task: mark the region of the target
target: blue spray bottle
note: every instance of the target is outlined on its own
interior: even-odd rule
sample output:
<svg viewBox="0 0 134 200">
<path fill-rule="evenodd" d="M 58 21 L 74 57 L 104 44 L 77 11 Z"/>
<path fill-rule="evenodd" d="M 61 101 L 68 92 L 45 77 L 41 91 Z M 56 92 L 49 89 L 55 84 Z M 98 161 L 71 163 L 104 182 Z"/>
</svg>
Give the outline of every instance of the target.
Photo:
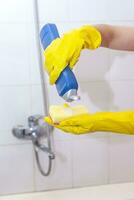
<svg viewBox="0 0 134 200">
<path fill-rule="evenodd" d="M 81 98 L 77 95 L 78 85 L 77 81 L 71 69 L 67 66 L 60 75 L 55 84 L 56 84 L 56 86 L 59 96 L 61 96 L 64 100 L 68 102 L 72 102 L 72 101 L 80 99 Z M 40 36 L 41 42 L 44 50 L 46 49 L 53 40 L 59 37 L 59 34 L 57 28 L 55 24 L 47 24 L 41 29 Z"/>
</svg>

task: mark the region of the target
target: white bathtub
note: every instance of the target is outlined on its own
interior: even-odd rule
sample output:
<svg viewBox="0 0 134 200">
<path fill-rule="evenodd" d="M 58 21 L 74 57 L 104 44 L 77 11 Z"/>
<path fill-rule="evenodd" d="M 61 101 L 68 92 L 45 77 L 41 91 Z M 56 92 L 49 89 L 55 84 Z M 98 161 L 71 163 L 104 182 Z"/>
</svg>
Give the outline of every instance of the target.
<svg viewBox="0 0 134 200">
<path fill-rule="evenodd" d="M 89 187 L 73 189 L 60 190 L 54 191 L 45 192 L 33 193 L 16 195 L 6 196 L 2 196 L 1 195 L 0 200 L 101 200 L 134 200 L 134 183 L 125 183 L 123 184 L 117 184 L 93 187 Z"/>
</svg>

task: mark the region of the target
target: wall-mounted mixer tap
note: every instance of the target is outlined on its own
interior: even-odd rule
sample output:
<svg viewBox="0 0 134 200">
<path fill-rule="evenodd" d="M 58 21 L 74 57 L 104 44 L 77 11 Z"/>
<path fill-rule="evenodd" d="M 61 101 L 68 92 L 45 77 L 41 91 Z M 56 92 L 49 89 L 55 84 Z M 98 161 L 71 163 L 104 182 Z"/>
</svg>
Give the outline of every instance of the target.
<svg viewBox="0 0 134 200">
<path fill-rule="evenodd" d="M 25 127 L 21 125 L 19 125 L 13 128 L 12 131 L 13 135 L 19 139 L 30 140 L 31 140 L 34 146 L 35 154 L 38 167 L 42 175 L 46 176 L 49 175 L 51 168 L 51 160 L 55 158 L 55 156 L 53 152 L 52 152 L 50 147 L 48 147 L 45 145 L 40 143 L 40 139 L 44 136 L 46 135 L 47 128 L 51 129 L 49 128 L 51 127 L 47 127 L 48 125 L 44 123 L 43 118 L 43 116 L 39 115 L 34 115 L 29 117 L 28 118 L 28 127 Z M 47 172 L 44 172 L 44 171 L 41 166 L 38 153 L 39 153 L 40 150 L 46 153 L 47 153 L 49 160 L 49 167 Z"/>
</svg>

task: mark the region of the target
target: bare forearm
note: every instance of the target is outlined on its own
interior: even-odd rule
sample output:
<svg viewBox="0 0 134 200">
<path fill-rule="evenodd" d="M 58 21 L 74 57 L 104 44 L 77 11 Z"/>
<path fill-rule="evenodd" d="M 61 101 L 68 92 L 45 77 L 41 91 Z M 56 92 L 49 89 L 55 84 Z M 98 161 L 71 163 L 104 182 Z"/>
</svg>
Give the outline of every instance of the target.
<svg viewBox="0 0 134 200">
<path fill-rule="evenodd" d="M 130 27 L 116 26 L 107 25 L 101 24 L 103 25 L 95 25 L 95 26 L 100 32 L 102 37 L 102 41 L 101 46 L 104 47 L 117 50 L 123 50 L 134 51 L 134 27 Z"/>
</svg>

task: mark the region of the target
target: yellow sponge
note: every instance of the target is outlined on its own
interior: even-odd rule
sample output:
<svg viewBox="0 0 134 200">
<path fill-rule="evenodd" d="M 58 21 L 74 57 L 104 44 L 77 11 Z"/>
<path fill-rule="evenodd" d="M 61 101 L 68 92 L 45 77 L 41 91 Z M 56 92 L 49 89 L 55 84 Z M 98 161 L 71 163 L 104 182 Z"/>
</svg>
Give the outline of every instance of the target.
<svg viewBox="0 0 134 200">
<path fill-rule="evenodd" d="M 88 109 L 84 106 L 83 105 L 79 105 L 72 107 L 67 104 L 62 104 L 64 105 L 54 105 L 50 106 L 49 110 L 49 114 L 53 122 L 53 123 L 57 124 L 66 119 L 70 117 L 79 115 L 83 114 L 87 114 L 88 113 Z"/>
</svg>

